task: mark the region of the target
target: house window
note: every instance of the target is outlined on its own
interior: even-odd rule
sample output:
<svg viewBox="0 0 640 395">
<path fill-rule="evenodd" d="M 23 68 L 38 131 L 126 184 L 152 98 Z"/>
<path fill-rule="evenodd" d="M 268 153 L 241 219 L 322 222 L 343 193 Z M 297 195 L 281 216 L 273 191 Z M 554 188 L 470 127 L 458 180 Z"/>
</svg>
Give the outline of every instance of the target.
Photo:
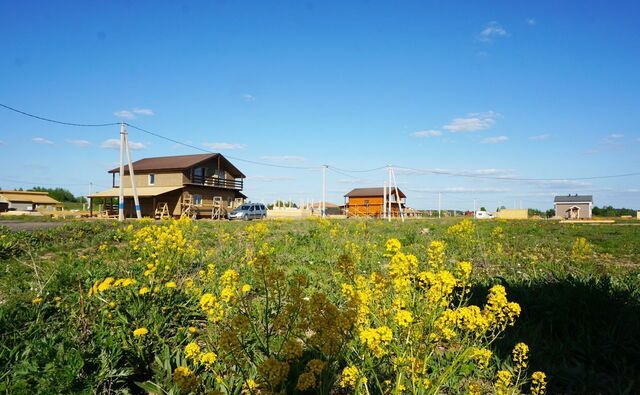
<svg viewBox="0 0 640 395">
<path fill-rule="evenodd" d="M 196 206 L 201 206 L 202 204 L 202 195 L 196 194 L 194 194 L 193 197 L 193 204 Z"/>
<path fill-rule="evenodd" d="M 152 173 L 148 175 L 148 185 L 155 185 L 155 174 Z"/>
</svg>

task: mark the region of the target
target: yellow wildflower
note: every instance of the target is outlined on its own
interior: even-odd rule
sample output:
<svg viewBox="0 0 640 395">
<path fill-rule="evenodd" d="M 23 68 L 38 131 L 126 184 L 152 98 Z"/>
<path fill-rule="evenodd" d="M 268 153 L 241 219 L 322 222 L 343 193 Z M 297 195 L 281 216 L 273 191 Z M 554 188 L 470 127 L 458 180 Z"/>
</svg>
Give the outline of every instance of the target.
<svg viewBox="0 0 640 395">
<path fill-rule="evenodd" d="M 166 288 L 170 288 L 171 289 L 176 288 L 177 284 L 173 281 L 168 281 L 170 282 L 166 282 L 165 285 Z"/>
<path fill-rule="evenodd" d="M 304 391 L 308 389 L 313 388 L 316 386 L 316 378 L 314 374 L 310 372 L 305 372 L 301 374 L 300 373 L 296 387 L 297 390 Z"/>
<path fill-rule="evenodd" d="M 546 386 L 547 382 L 545 373 L 537 371 L 532 374 L 532 377 L 530 390 L 532 395 L 541 395 L 545 394 L 546 390 Z"/>
<path fill-rule="evenodd" d="M 149 332 L 147 328 L 143 327 L 142 327 L 134 330 L 133 333 L 134 337 L 140 337 L 145 335 Z"/>
<path fill-rule="evenodd" d="M 44 300 L 40 297 L 35 297 L 37 298 L 32 299 L 32 304 L 36 304 L 35 305 L 39 304 Z"/>
<path fill-rule="evenodd" d="M 528 346 L 524 343 L 517 343 L 512 352 L 513 356 L 513 361 L 517 369 L 526 369 L 528 364 L 528 354 L 529 350 Z"/>
<path fill-rule="evenodd" d="M 184 354 L 186 358 L 190 359 L 194 359 L 199 355 L 201 350 L 198 344 L 194 342 L 190 342 L 185 346 L 184 350 Z"/>
<path fill-rule="evenodd" d="M 400 310 L 395 314 L 394 319 L 394 321 L 400 326 L 405 327 L 409 326 L 413 321 L 413 318 L 412 313 L 406 310 Z"/>
<path fill-rule="evenodd" d="M 362 377 L 360 372 L 357 367 L 353 366 L 346 366 L 343 370 L 339 384 L 340 388 L 355 388 L 359 379 L 366 384 L 366 378 Z"/>
<path fill-rule="evenodd" d="M 199 359 L 199 363 L 209 367 L 217 360 L 217 355 L 213 352 L 208 352 L 200 354 Z"/>
<path fill-rule="evenodd" d="M 150 291 L 149 287 L 143 286 L 145 287 L 140 288 L 139 292 L 137 293 L 140 295 L 144 295 L 150 292 Z"/>
</svg>

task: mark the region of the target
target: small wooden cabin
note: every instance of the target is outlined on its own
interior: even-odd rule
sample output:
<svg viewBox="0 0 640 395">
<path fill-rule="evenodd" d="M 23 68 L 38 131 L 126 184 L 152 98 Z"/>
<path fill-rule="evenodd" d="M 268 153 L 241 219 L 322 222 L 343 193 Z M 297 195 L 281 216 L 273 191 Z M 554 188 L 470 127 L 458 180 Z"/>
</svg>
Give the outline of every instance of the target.
<svg viewBox="0 0 640 395">
<path fill-rule="evenodd" d="M 371 188 L 355 188 L 345 195 L 345 206 L 347 216 L 380 217 L 383 215 L 385 198 L 385 188 L 381 187 L 375 187 Z M 404 211 L 406 202 L 406 195 L 398 188 L 398 197 L 396 197 L 396 188 L 386 189 L 386 200 L 391 202 L 391 216 L 399 216 L 399 210 L 401 206 Z"/>
</svg>

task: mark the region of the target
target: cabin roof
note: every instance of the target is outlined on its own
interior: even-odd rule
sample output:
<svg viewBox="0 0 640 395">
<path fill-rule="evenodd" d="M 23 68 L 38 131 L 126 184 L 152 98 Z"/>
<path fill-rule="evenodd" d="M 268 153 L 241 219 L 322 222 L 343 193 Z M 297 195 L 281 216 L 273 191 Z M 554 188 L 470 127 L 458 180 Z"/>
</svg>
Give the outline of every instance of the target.
<svg viewBox="0 0 640 395">
<path fill-rule="evenodd" d="M 212 153 L 208 154 L 201 154 L 157 157 L 145 158 L 133 162 L 134 172 L 146 173 L 155 171 L 184 170 L 190 168 L 207 161 L 220 158 L 221 162 L 221 166 L 233 176 L 237 178 L 245 178 L 246 176 L 222 155 L 218 153 Z M 119 173 L 119 167 L 109 170 L 109 173 Z M 129 171 L 128 164 L 123 168 L 126 175 Z"/>
<path fill-rule="evenodd" d="M 554 201 L 554 203 L 580 203 L 593 202 L 593 198 L 592 195 L 580 195 L 574 194 L 576 195 L 569 195 L 555 196 Z"/>
<path fill-rule="evenodd" d="M 352 190 L 344 196 L 347 197 L 367 197 L 384 196 L 384 187 L 372 187 L 370 188 L 356 188 Z M 398 188 L 400 198 L 406 198 L 406 195 Z M 395 194 L 395 188 L 391 188 L 391 193 L 387 192 L 387 194 Z"/>
</svg>

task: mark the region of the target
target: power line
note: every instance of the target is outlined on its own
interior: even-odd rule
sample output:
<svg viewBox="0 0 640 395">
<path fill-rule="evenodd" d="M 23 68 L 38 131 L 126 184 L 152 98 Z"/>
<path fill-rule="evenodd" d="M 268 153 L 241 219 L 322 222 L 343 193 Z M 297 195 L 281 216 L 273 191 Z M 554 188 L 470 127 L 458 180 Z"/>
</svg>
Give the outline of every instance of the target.
<svg viewBox="0 0 640 395">
<path fill-rule="evenodd" d="M 67 122 L 52 119 L 43 117 L 22 111 L 6 105 L 1 103 L 0 102 L 0 107 L 7 109 L 26 116 L 45 121 L 64 125 L 82 127 L 101 127 L 119 125 L 119 123 L 114 123 L 92 124 L 87 124 Z"/>
<path fill-rule="evenodd" d="M 139 127 L 125 122 L 125 125 L 142 132 L 170 142 L 201 151 L 202 152 L 215 154 L 216 152 L 207 149 L 183 142 L 159 134 Z M 250 163 L 258 165 L 289 169 L 308 170 L 317 170 L 321 169 L 321 166 L 301 166 L 281 165 L 269 163 L 250 160 L 227 155 L 224 157 L 231 159 L 242 162 Z"/>
<path fill-rule="evenodd" d="M 554 181 L 577 180 L 588 180 L 618 178 L 635 176 L 639 176 L 640 172 L 633 172 L 620 174 L 584 177 L 554 178 L 532 178 L 510 177 L 504 176 L 496 177 L 479 174 L 468 174 L 439 170 L 420 169 L 400 166 L 394 166 L 394 168 L 413 171 L 424 174 L 448 175 L 447 176 L 485 179 L 509 181 Z M 16 109 L 7 105 L 0 103 L 0 107 L 10 110 L 23 115 L 44 121 L 70 126 L 83 127 L 97 127 L 116 126 L 122 124 L 117 122 L 112 123 L 94 124 L 89 124 L 66 122 L 40 116 Z M 318 170 L 322 168 L 321 166 L 304 166 L 282 165 L 257 161 L 226 155 L 224 156 L 237 161 L 264 166 L 279 168 L 305 170 Z M 217 153 L 212 151 L 190 144 L 179 141 L 159 134 L 128 123 L 124 123 L 128 126 L 144 133 L 187 147 L 207 153 Z M 384 166 L 368 169 L 343 169 L 331 166 L 329 167 L 335 171 L 346 173 L 357 173 L 378 171 L 386 168 L 389 166 Z"/>
<path fill-rule="evenodd" d="M 49 183 L 29 181 L 21 180 L 6 178 L 0 178 L 0 181 L 11 182 L 22 184 L 37 186 L 43 185 L 46 186 L 56 186 L 60 187 L 65 186 L 65 187 L 72 186 L 85 186 L 89 184 L 89 182 L 81 183 Z M 96 184 L 94 183 L 95 186 L 105 187 L 105 185 Z"/>
<path fill-rule="evenodd" d="M 513 181 L 566 181 L 589 180 L 599 179 L 616 178 L 635 176 L 639 176 L 640 172 L 635 172 L 611 175 L 580 177 L 558 178 L 529 178 L 511 177 L 503 176 L 497 177 L 478 174 L 468 174 L 439 170 L 420 169 L 407 167 L 395 167 L 401 169 L 415 171 L 421 174 L 429 174 L 444 175 L 458 177 L 474 178 L 498 180 Z"/>
</svg>

